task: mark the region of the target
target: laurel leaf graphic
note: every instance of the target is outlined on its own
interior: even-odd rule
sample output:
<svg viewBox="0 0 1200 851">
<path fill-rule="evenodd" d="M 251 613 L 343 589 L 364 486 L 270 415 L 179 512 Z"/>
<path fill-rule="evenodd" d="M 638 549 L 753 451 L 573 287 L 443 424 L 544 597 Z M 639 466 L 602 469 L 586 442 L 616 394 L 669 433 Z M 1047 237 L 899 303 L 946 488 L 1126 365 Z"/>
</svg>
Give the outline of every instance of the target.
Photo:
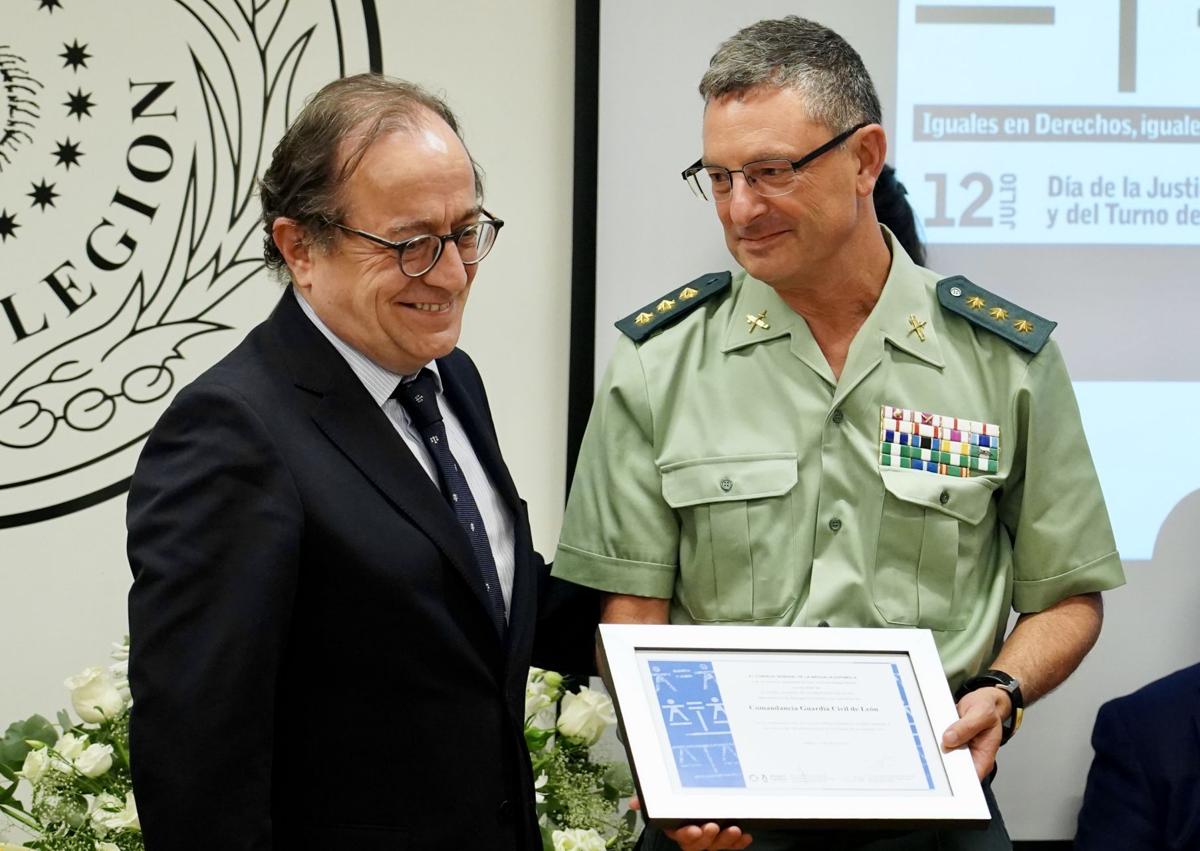
<svg viewBox="0 0 1200 851">
<path fill-rule="evenodd" d="M 204 321 L 192 321 L 160 325 L 136 333 L 120 343 L 106 355 L 96 371 L 96 377 L 99 385 L 118 393 L 126 379 L 143 368 L 166 368 L 170 362 L 184 357 L 181 347 L 188 341 L 205 334 L 227 329 L 225 325 Z"/>
</svg>

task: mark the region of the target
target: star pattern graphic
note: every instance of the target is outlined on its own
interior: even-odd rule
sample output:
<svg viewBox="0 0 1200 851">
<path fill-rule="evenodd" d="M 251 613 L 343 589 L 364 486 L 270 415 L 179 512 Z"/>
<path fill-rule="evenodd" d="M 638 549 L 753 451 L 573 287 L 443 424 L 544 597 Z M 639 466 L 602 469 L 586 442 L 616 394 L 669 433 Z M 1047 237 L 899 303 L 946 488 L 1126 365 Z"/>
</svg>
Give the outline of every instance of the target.
<svg viewBox="0 0 1200 851">
<path fill-rule="evenodd" d="M 95 105 L 91 100 L 91 94 L 82 92 L 81 88 L 74 94 L 68 93 L 69 100 L 62 105 L 68 107 L 68 114 L 74 116 L 78 121 L 84 116 L 91 117 L 91 110 Z"/>
<path fill-rule="evenodd" d="M 48 205 L 55 208 L 54 199 L 60 196 L 54 191 L 56 184 L 48 184 L 44 178 L 40 184 L 35 183 L 31 183 L 32 191 L 26 194 L 33 199 L 33 206 L 38 206 L 44 211 Z"/>
<path fill-rule="evenodd" d="M 81 45 L 76 38 L 70 46 L 63 42 L 64 52 L 58 55 L 64 59 L 64 68 L 70 67 L 77 72 L 80 67 L 87 68 L 87 59 L 92 58 L 92 55 L 87 53 L 87 44 Z"/>
<path fill-rule="evenodd" d="M 56 150 L 53 155 L 57 160 L 57 164 L 65 167 L 68 171 L 72 165 L 79 165 L 79 159 L 83 154 L 78 143 L 74 143 L 67 137 L 62 143 L 56 143 Z"/>
<path fill-rule="evenodd" d="M 48 13 L 53 14 L 53 12 L 56 8 L 60 9 L 62 8 L 60 0 L 39 0 L 39 10 L 46 9 Z"/>
<path fill-rule="evenodd" d="M 15 214 L 9 214 L 6 208 L 0 211 L 0 241 L 7 242 L 9 237 L 15 237 L 15 229 L 22 226 L 16 222 Z"/>
</svg>

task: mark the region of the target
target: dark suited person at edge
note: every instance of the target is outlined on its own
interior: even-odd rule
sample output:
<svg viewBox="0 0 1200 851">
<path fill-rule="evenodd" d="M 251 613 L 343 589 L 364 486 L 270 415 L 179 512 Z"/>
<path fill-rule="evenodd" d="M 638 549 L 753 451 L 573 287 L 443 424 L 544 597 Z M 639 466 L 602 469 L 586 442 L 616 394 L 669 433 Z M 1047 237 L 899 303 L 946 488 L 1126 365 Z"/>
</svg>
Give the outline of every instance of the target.
<svg viewBox="0 0 1200 851">
<path fill-rule="evenodd" d="M 1133 693 L 1104 703 L 1097 715 L 1091 741 L 1095 753 L 1078 818 L 1075 848 L 1079 851 L 1183 851 L 1200 848 L 1200 663 L 1155 681 Z"/>
<path fill-rule="evenodd" d="M 128 505 L 128 552 L 135 579 L 130 595 L 133 777 L 148 851 L 195 849 L 540 849 L 529 760 L 522 737 L 524 686 L 530 659 L 561 670 L 589 670 L 596 613 L 590 597 L 550 576 L 532 545 L 527 513 L 504 463 L 480 375 L 457 345 L 466 296 L 503 223 L 482 207 L 479 176 L 446 103 L 413 85 L 369 74 L 332 82 L 313 97 L 279 143 L 261 185 L 267 266 L 286 271 L 291 283 L 272 313 L 231 354 L 182 391 L 150 435 L 133 478 Z"/>
</svg>

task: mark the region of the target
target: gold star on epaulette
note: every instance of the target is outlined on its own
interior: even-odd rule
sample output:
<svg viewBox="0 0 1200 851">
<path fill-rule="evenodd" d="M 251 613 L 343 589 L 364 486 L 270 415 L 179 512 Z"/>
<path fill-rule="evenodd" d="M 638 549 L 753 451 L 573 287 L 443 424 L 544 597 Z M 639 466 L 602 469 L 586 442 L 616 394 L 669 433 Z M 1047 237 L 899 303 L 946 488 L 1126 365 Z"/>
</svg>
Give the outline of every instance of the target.
<svg viewBox="0 0 1200 851">
<path fill-rule="evenodd" d="M 674 308 L 676 301 L 669 299 L 664 299 L 656 305 L 657 312 L 664 313 Z"/>
<path fill-rule="evenodd" d="M 996 307 L 989 310 L 989 314 L 997 321 L 1005 321 L 1008 317 L 1008 311 L 1005 309 L 1000 307 Z"/>
<path fill-rule="evenodd" d="M 647 324 L 653 320 L 653 314 L 646 312 L 641 312 L 634 319 L 635 324 L 639 325 L 643 325 Z"/>
<path fill-rule="evenodd" d="M 986 306 L 986 301 L 982 298 L 976 295 L 968 298 L 966 301 L 967 306 L 973 310 L 979 310 Z"/>
<path fill-rule="evenodd" d="M 1024 319 L 1020 319 L 1015 322 L 1013 327 L 1020 333 L 1028 334 L 1034 331 L 1035 327 L 1032 323 Z"/>
<path fill-rule="evenodd" d="M 698 295 L 699 291 L 691 287 L 687 287 L 678 294 L 678 298 L 681 300 L 688 300 Z"/>
</svg>

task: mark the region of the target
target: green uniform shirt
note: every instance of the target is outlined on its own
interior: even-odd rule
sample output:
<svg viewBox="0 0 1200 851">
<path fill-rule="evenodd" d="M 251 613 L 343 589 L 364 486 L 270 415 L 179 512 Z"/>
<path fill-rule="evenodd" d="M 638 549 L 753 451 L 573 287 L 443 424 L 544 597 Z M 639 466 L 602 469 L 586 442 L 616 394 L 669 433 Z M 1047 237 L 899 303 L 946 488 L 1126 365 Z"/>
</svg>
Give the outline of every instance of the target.
<svg viewBox="0 0 1200 851">
<path fill-rule="evenodd" d="M 1037 612 L 1068 596 L 1118 587 L 1125 580 L 1070 382 L 1059 350 L 1052 340 L 1036 356 L 942 308 L 934 289 L 939 276 L 914 264 L 893 239 L 893 262 L 880 298 L 853 341 L 838 381 L 805 323 L 768 285 L 740 273 L 729 290 L 639 344 L 622 336 L 596 398 L 581 450 L 553 571 L 559 577 L 615 593 L 671 599 L 670 622 L 860 627 L 914 626 L 932 629 L 952 688 L 989 665 L 1001 644 L 1010 610 Z M 932 423 L 962 427 L 946 456 L 900 444 L 903 416 L 915 417 L 914 435 Z M 913 469 L 932 466 L 970 477 Z M 766 312 L 765 327 L 747 320 Z"/>
</svg>

